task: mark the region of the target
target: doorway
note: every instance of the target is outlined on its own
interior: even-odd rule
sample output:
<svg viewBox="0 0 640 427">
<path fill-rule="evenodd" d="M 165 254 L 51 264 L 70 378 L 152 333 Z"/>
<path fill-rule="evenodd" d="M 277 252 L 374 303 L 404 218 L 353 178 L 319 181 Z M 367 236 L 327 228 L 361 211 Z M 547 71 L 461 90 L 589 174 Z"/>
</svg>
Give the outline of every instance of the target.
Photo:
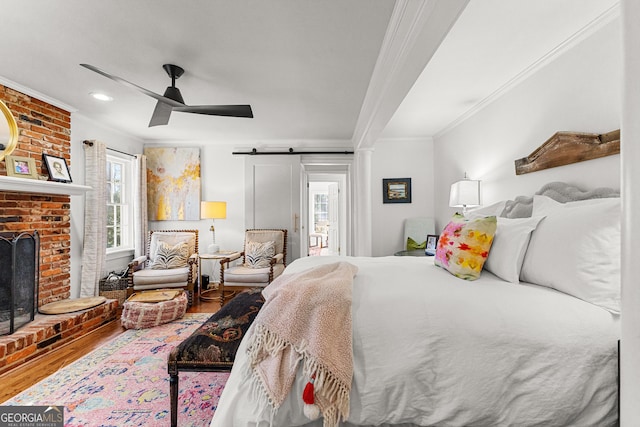
<svg viewBox="0 0 640 427">
<path fill-rule="evenodd" d="M 351 154 L 345 155 L 295 155 L 248 156 L 245 160 L 245 228 L 282 228 L 288 230 L 287 264 L 300 257 L 309 255 L 310 246 L 322 246 L 318 252 L 322 255 L 351 255 L 352 251 L 351 195 L 353 158 Z M 317 224 L 310 216 L 310 187 L 311 183 L 326 183 L 327 188 L 326 211 L 326 224 Z M 309 230 L 322 235 L 317 237 L 311 235 Z M 319 202 L 324 203 L 322 197 Z"/>
<path fill-rule="evenodd" d="M 335 224 L 335 220 L 330 225 L 330 210 L 331 212 L 331 219 L 335 218 L 335 212 L 338 201 L 333 197 L 330 204 L 330 190 L 334 195 L 337 191 L 337 183 L 333 182 L 313 181 L 309 183 L 308 213 L 309 211 L 308 246 L 308 256 L 320 256 L 329 254 L 329 229 L 334 235 L 337 227 L 339 235 L 339 225 Z"/>
<path fill-rule="evenodd" d="M 303 215 L 304 223 L 302 229 L 307 238 L 303 240 L 302 245 L 306 245 L 306 252 L 307 256 L 349 255 L 349 231 L 348 214 L 350 207 L 348 202 L 349 184 L 349 177 L 348 170 L 334 170 L 337 168 L 324 169 L 307 167 L 304 174 L 306 182 L 304 186 L 303 203 L 304 211 Z"/>
</svg>

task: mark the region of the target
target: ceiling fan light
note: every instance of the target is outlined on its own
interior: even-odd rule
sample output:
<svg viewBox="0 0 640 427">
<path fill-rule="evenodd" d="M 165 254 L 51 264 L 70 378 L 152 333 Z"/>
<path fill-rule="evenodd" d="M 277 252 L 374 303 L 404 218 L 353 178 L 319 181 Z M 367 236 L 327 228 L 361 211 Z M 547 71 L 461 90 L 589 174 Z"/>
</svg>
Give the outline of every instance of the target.
<svg viewBox="0 0 640 427">
<path fill-rule="evenodd" d="M 93 98 L 101 101 L 108 102 L 113 100 L 113 97 L 110 96 L 106 94 L 98 92 L 90 92 L 89 95 L 93 97 Z"/>
</svg>

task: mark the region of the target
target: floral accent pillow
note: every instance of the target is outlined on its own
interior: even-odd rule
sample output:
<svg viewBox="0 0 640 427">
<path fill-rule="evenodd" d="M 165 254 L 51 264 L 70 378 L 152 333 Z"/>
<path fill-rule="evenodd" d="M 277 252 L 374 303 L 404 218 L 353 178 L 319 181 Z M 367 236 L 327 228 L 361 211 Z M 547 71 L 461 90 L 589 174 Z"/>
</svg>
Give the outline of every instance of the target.
<svg viewBox="0 0 640 427">
<path fill-rule="evenodd" d="M 249 241 L 246 246 L 245 251 L 245 266 L 251 268 L 265 268 L 270 266 L 270 261 L 275 255 L 275 241 L 259 242 Z"/>
<path fill-rule="evenodd" d="M 189 250 L 187 242 L 182 242 L 172 246 L 163 241 L 160 241 L 157 246 L 156 255 L 150 267 L 152 269 L 170 269 L 188 267 Z"/>
<path fill-rule="evenodd" d="M 442 232 L 439 238 L 434 263 L 438 266 L 442 267 L 457 277 L 468 280 L 474 280 L 479 277 L 490 250 L 497 227 L 497 218 L 493 216 L 468 220 L 462 215 L 456 213 Z"/>
</svg>

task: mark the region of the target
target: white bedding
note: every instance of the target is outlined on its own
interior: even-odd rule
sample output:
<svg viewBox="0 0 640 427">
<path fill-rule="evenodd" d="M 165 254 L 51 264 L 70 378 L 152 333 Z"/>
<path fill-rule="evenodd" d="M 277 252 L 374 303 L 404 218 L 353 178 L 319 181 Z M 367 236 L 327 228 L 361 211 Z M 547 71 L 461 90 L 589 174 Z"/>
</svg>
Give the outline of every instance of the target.
<svg viewBox="0 0 640 427">
<path fill-rule="evenodd" d="M 617 341 L 619 337 L 618 317 L 597 306 L 548 288 L 506 282 L 485 271 L 479 280 L 471 282 L 459 279 L 434 265 L 431 257 L 308 257 L 294 261 L 284 273 L 297 272 L 318 264 L 345 260 L 360 267 L 353 284 L 353 336 L 354 372 L 347 426 L 412 425 L 431 426 L 615 426 L 617 419 Z M 299 374 L 291 393 L 270 423 L 269 414 L 257 408 L 247 376 L 244 341 L 239 348 L 233 370 L 211 423 L 211 427 L 269 426 L 322 426 L 321 419 L 311 423 L 303 414 L 301 396 L 305 381 Z"/>
</svg>

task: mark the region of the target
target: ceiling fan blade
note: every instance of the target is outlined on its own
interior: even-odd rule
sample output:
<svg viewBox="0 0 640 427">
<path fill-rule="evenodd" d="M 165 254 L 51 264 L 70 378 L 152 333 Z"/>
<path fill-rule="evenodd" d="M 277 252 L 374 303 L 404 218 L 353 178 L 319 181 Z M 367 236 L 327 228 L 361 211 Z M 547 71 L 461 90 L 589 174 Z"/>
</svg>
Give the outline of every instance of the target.
<svg viewBox="0 0 640 427">
<path fill-rule="evenodd" d="M 149 124 L 149 127 L 157 126 L 162 125 L 167 125 L 169 121 L 173 107 L 159 100 L 155 108 Z"/>
<path fill-rule="evenodd" d="M 171 106 L 180 107 L 185 105 L 172 99 L 171 99 L 148 90 L 144 88 L 119 77 L 108 73 L 96 67 L 89 64 L 80 64 L 81 66 L 97 73 L 117 82 L 134 89 L 139 91 L 163 103 L 167 104 Z"/>
<path fill-rule="evenodd" d="M 183 105 L 185 106 L 173 107 L 174 112 L 175 111 L 211 115 L 236 117 L 253 118 L 252 110 L 250 105 L 209 105 L 191 106 Z"/>
<path fill-rule="evenodd" d="M 149 127 L 168 124 L 172 111 L 194 113 L 208 115 L 253 118 L 253 113 L 250 105 L 203 105 L 191 106 L 185 105 L 180 91 L 175 85 L 175 80 L 184 73 L 184 69 L 175 65 L 167 64 L 162 66 L 172 79 L 172 85 L 166 89 L 164 95 L 160 95 L 128 81 L 89 64 L 80 64 L 81 66 L 119 83 L 136 90 L 157 100 L 157 103 L 150 121 Z"/>
</svg>

